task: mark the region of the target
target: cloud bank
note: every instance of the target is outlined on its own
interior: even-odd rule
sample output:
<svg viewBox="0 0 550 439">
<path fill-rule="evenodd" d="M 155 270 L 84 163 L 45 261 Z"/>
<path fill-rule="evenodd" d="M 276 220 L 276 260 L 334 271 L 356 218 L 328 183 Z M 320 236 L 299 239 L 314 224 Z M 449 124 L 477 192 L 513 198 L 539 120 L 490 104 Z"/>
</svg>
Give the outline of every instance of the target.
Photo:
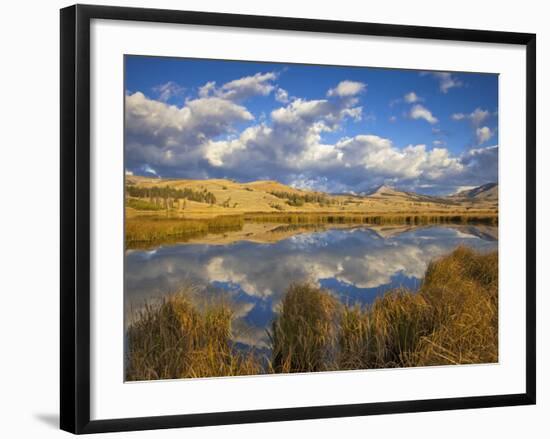
<svg viewBox="0 0 550 439">
<path fill-rule="evenodd" d="M 150 98 L 141 92 L 126 95 L 126 168 L 136 173 L 146 171 L 166 177 L 199 178 L 234 178 L 238 180 L 276 179 L 286 184 L 332 192 L 361 192 L 383 183 L 414 190 L 433 187 L 436 192 L 453 192 L 458 186 L 475 185 L 497 180 L 498 146 L 479 147 L 454 155 L 440 143 L 431 147 L 421 144 L 396 145 L 392 140 L 367 131 L 364 127 L 364 106 L 368 104 L 368 85 L 359 81 L 344 80 L 334 85 L 317 99 L 291 98 L 286 90 L 277 85 L 278 73 L 268 72 L 240 78 L 221 84 L 210 81 L 199 87 L 196 98 L 188 98 L 182 106 L 168 105 L 166 97 L 175 89 L 172 83 L 158 89 L 157 99 Z M 471 120 L 478 147 L 493 137 L 494 132 L 482 124 L 489 116 L 488 111 L 477 108 L 471 114 L 455 113 L 450 117 L 454 120 Z M 436 126 L 438 119 L 425 105 L 417 103 L 422 99 L 411 91 L 402 98 L 412 106 L 406 116 L 411 120 Z M 247 106 L 251 99 L 271 99 L 275 107 L 268 115 L 256 117 Z M 455 78 L 449 74 L 439 75 L 441 91 L 460 86 Z M 363 133 L 345 137 L 345 124 L 356 124 Z"/>
</svg>

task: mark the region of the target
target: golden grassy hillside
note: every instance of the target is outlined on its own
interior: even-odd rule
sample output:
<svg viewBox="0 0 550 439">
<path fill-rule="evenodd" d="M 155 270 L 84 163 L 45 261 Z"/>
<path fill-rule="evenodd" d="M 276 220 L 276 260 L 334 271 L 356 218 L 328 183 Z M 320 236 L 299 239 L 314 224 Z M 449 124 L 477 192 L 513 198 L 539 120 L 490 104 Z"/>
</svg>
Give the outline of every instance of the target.
<svg viewBox="0 0 550 439">
<path fill-rule="evenodd" d="M 273 181 L 258 181 L 242 183 L 227 179 L 190 180 L 186 179 L 162 179 L 133 176 L 126 176 L 127 196 L 127 217 L 139 215 L 157 215 L 168 212 L 171 216 L 183 216 L 187 218 L 210 218 L 222 215 L 240 215 L 254 213 L 319 213 L 342 214 L 424 214 L 431 213 L 444 215 L 457 213 L 464 214 L 496 214 L 498 210 L 498 201 L 481 197 L 472 198 L 432 197 L 401 191 L 383 186 L 369 196 L 341 195 L 334 195 L 298 189 Z M 136 190 L 154 189 L 161 190 L 190 191 L 194 194 L 209 194 L 209 201 L 184 198 L 168 197 L 135 196 Z"/>
</svg>

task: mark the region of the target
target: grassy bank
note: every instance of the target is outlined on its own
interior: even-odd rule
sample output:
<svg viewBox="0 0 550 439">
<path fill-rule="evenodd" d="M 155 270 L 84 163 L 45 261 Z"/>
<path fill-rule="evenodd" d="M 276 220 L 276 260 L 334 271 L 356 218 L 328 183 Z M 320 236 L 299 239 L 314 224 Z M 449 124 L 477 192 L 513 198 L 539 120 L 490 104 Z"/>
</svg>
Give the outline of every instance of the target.
<svg viewBox="0 0 550 439">
<path fill-rule="evenodd" d="M 362 307 L 341 304 L 332 293 L 307 283 L 292 284 L 287 291 L 270 329 L 271 357 L 267 363 L 253 354 L 238 353 L 231 339 L 232 312 L 224 304 L 199 311 L 184 293 L 172 296 L 157 306 L 147 306 L 128 328 L 128 380 L 253 374 L 260 373 L 282 373 L 459 364 L 489 363 L 498 361 L 498 253 L 481 254 L 461 246 L 451 254 L 430 263 L 418 293 L 403 289 L 391 291 L 376 299 L 371 305 Z"/>
<path fill-rule="evenodd" d="M 416 225 L 459 224 L 498 225 L 498 215 L 488 214 L 463 214 L 403 215 L 316 214 L 298 213 L 274 213 L 270 214 L 259 213 L 240 215 L 221 215 L 209 218 L 190 218 L 157 214 L 126 217 L 125 223 L 125 239 L 127 248 L 144 248 L 158 244 L 184 242 L 188 239 L 200 237 L 210 233 L 223 233 L 231 231 L 240 231 L 245 223 L 276 223 L 291 225 L 328 225 L 332 224 L 365 225 Z"/>
<path fill-rule="evenodd" d="M 372 215 L 356 214 L 306 213 L 252 213 L 244 215 L 244 220 L 252 222 L 271 222 L 276 223 L 299 224 L 305 223 L 314 224 L 408 224 L 416 225 L 431 224 L 475 224 L 498 225 L 498 214 L 473 213 L 469 214 L 455 214 L 445 213 L 423 214 L 376 214 Z"/>
<path fill-rule="evenodd" d="M 186 238 L 194 237 L 211 233 L 222 233 L 228 231 L 240 230 L 244 224 L 244 220 L 242 216 L 223 216 L 200 220 L 182 218 L 137 216 L 139 217 L 127 218 L 125 222 L 125 238 L 126 246 L 135 248 L 137 247 L 176 241 L 185 241 Z"/>
</svg>

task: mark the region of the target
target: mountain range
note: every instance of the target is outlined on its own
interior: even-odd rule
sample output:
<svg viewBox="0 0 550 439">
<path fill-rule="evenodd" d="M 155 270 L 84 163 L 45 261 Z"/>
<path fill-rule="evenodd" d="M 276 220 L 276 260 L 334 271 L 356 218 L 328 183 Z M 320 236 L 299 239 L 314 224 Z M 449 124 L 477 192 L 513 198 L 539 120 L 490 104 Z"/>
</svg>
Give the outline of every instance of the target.
<svg viewBox="0 0 550 439">
<path fill-rule="evenodd" d="M 451 198 L 458 199 L 479 200 L 494 201 L 498 201 L 498 184 L 494 183 L 488 183 L 474 188 L 461 191 L 451 196 Z"/>
</svg>

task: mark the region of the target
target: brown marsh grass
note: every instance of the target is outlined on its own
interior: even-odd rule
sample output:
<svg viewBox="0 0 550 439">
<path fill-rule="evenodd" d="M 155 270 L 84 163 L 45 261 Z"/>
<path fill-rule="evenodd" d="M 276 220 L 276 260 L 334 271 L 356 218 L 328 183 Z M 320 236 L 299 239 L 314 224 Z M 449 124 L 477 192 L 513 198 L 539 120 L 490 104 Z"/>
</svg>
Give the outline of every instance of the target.
<svg viewBox="0 0 550 439">
<path fill-rule="evenodd" d="M 449 255 L 432 262 L 429 266 L 419 291 L 415 293 L 402 289 L 389 292 L 364 309 L 356 307 L 344 307 L 340 328 L 339 349 L 339 369 L 356 369 L 386 367 L 403 367 L 460 364 L 471 364 L 490 363 L 498 361 L 498 252 L 482 254 L 465 247 L 459 247 Z"/>
<path fill-rule="evenodd" d="M 248 213 L 244 215 L 244 221 L 257 222 L 265 222 L 295 224 L 305 223 L 310 224 L 419 224 L 475 224 L 498 225 L 498 213 L 470 213 L 462 214 L 446 213 L 440 214 L 436 213 L 432 214 L 401 214 L 397 213 L 387 214 L 356 214 L 344 213 L 340 214 L 328 213 Z"/>
<path fill-rule="evenodd" d="M 281 303 L 278 317 L 273 323 L 270 335 L 272 350 L 272 367 L 275 373 L 304 372 L 320 371 L 333 369 L 338 365 L 331 363 L 334 357 L 333 351 L 337 334 L 337 323 L 339 304 L 337 300 L 327 292 L 307 284 L 292 284 L 289 288 Z"/>
<path fill-rule="evenodd" d="M 160 214 L 127 217 L 125 221 L 125 240 L 127 248 L 142 248 L 165 243 L 184 242 L 188 239 L 199 237 L 212 233 L 222 233 L 242 230 L 244 222 L 257 223 L 278 223 L 292 225 L 305 225 L 313 227 L 317 225 L 338 224 L 395 225 L 399 224 L 416 225 L 441 224 L 475 224 L 498 225 L 498 215 L 489 214 L 403 215 L 388 214 L 382 215 L 295 213 L 279 213 L 265 214 L 259 213 L 240 215 L 221 215 L 209 218 L 186 218 L 168 215 L 164 216 Z"/>
<path fill-rule="evenodd" d="M 241 230 L 244 223 L 243 217 L 239 216 L 222 216 L 206 219 L 194 219 L 154 216 L 137 216 L 139 217 L 127 218 L 125 222 L 125 235 L 126 247 L 138 247 L 146 245 L 159 244 L 165 242 L 171 242 L 210 233 L 221 233 L 227 231 L 232 231 Z"/>
<path fill-rule="evenodd" d="M 186 289 L 164 299 L 159 304 L 153 305 L 149 304 L 144 307 L 127 329 L 127 341 L 128 345 L 126 371 L 126 377 L 128 381 L 241 375 L 256 374 L 260 372 L 260 365 L 253 356 L 236 352 L 231 341 L 231 324 L 234 317 L 231 308 L 222 302 L 206 304 L 202 310 L 191 301 L 192 291 Z"/>
<path fill-rule="evenodd" d="M 166 298 L 159 307 L 147 306 L 127 329 L 128 345 L 127 380 L 280 373 L 465 364 L 493 363 L 498 361 L 498 252 L 480 253 L 465 247 L 459 247 L 450 254 L 430 263 L 420 288 L 416 293 L 402 288 L 388 292 L 366 307 L 343 305 L 332 294 L 310 283 L 294 283 L 287 290 L 270 330 L 271 359 L 267 366 L 252 353 L 244 354 L 236 350 L 231 339 L 232 311 L 222 303 L 199 310 L 192 303 L 185 292 Z"/>
<path fill-rule="evenodd" d="M 417 366 L 416 351 L 420 339 L 429 335 L 430 327 L 430 309 L 423 296 L 402 289 L 389 292 L 382 297 L 375 300 L 371 307 L 364 310 L 357 306 L 352 307 L 344 306 L 339 335 L 339 361 L 340 369 L 357 369 Z"/>
</svg>

